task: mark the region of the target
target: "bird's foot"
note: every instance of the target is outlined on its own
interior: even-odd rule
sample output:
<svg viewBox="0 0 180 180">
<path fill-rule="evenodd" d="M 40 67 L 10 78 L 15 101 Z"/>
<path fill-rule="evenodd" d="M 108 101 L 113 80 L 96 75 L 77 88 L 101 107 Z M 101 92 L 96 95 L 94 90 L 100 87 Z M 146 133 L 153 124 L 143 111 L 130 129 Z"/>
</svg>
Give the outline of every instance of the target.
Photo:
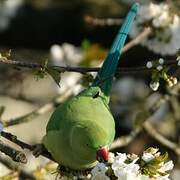
<svg viewBox="0 0 180 180">
<path fill-rule="evenodd" d="M 59 165 L 57 169 L 57 171 L 60 177 L 66 176 L 67 177 L 71 179 L 83 180 L 88 179 L 88 175 L 90 174 L 90 170 L 74 170 L 64 166 L 60 165 Z"/>
<path fill-rule="evenodd" d="M 36 144 L 33 146 L 32 153 L 35 157 L 39 157 L 37 156 L 41 155 L 51 160 L 56 161 L 54 159 L 48 151 L 43 144 Z"/>
<path fill-rule="evenodd" d="M 42 154 L 46 153 L 47 151 L 43 144 L 35 144 L 33 147 L 33 149 L 32 154 L 36 157 L 37 157 Z"/>
</svg>

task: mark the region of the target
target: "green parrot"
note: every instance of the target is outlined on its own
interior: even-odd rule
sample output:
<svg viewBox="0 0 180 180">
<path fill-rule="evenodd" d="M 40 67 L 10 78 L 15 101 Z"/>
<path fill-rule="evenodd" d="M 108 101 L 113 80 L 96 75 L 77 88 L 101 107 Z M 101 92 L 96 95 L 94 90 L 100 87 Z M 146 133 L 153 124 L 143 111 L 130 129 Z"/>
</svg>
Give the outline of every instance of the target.
<svg viewBox="0 0 180 180">
<path fill-rule="evenodd" d="M 112 115 L 109 108 L 109 96 L 112 83 L 115 72 L 117 67 L 120 54 L 121 50 L 123 47 L 128 33 L 131 25 L 137 13 L 139 5 L 135 3 L 130 10 L 123 24 L 116 37 L 108 55 L 104 62 L 103 66 L 99 71 L 94 81 L 90 87 L 80 93 L 76 96 L 68 100 L 57 108 L 53 113 L 47 125 L 46 134 L 43 138 L 42 142 L 45 147 L 52 156 L 55 161 L 59 164 L 74 170 L 82 170 L 91 168 L 96 165 L 98 159 L 102 159 L 107 162 L 108 158 L 108 149 L 113 141 L 115 134 L 115 123 Z"/>
</svg>

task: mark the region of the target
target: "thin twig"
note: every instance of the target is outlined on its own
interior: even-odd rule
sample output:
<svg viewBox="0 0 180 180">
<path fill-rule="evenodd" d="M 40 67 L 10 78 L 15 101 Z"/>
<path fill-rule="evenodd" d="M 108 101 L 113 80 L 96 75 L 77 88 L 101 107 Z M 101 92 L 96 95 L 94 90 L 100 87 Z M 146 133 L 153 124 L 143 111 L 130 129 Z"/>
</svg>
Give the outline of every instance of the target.
<svg viewBox="0 0 180 180">
<path fill-rule="evenodd" d="M 100 70 L 100 68 L 96 67 L 89 68 L 85 67 L 71 67 L 65 66 L 67 67 L 61 66 L 49 66 L 49 67 L 54 69 L 58 71 L 59 73 L 66 72 L 75 72 L 84 74 L 90 72 L 96 72 Z M 44 68 L 43 67 L 43 65 L 36 63 L 32 63 L 22 61 L 6 60 L 4 58 L 0 58 L 0 64 L 6 64 L 21 67 L 32 69 Z M 128 74 L 145 73 L 151 73 L 155 68 L 156 67 L 149 69 L 148 70 L 146 66 L 140 66 L 138 67 L 131 67 L 123 68 L 121 67 L 117 69 L 116 74 Z M 169 66 L 177 66 L 177 61 L 175 60 L 170 60 L 166 62 L 163 64 Z M 127 51 L 129 47 L 128 46 L 124 46 L 127 48 L 124 51 L 124 52 Z"/>
<path fill-rule="evenodd" d="M 18 173 L 18 175 L 20 178 L 32 180 L 36 180 L 36 178 L 31 174 L 20 168 L 20 166 L 19 166 L 14 163 L 11 163 L 13 162 L 7 159 L 3 158 L 0 156 L 0 164 L 1 162 L 4 166 L 13 171 L 17 171 Z"/>
<path fill-rule="evenodd" d="M 136 129 L 133 129 L 131 133 L 125 136 L 122 136 L 116 139 L 115 139 L 110 148 L 110 150 L 114 150 L 114 149 L 126 146 L 132 142 L 137 136 L 140 132 L 141 132 L 142 128 L 137 128 L 139 129 L 134 128 Z M 165 98 L 160 97 L 162 98 L 159 98 L 159 100 L 149 108 L 149 113 L 150 111 L 151 117 L 157 110 L 158 108 L 159 110 L 160 105 L 161 105 L 167 101 L 168 100 L 168 96 L 163 97 Z M 150 118 L 146 119 L 143 121 L 148 121 L 149 119 Z"/>
<path fill-rule="evenodd" d="M 101 69 L 98 67 L 90 67 L 92 68 L 86 67 L 78 67 L 60 66 L 53 66 L 51 65 L 47 67 L 50 68 L 57 70 L 59 73 L 68 72 L 75 72 L 84 74 L 90 72 L 97 72 Z M 44 65 L 27 61 L 16 61 L 8 59 L 5 57 L 1 57 L 0 59 L 0 63 L 3 64 L 14 65 L 12 66 L 25 68 L 32 69 L 44 69 Z M 133 39 L 124 46 L 121 52 L 121 53 L 125 53 L 126 52 L 133 47 L 140 43 L 141 41 L 152 33 L 152 29 L 148 27 L 149 28 L 145 28 L 137 37 Z M 150 73 L 157 67 L 150 68 L 152 69 L 147 69 L 147 67 L 145 66 L 141 66 L 137 67 L 131 67 L 123 68 L 121 67 L 117 69 L 116 73 L 119 74 L 127 74 L 146 73 Z M 177 61 L 175 60 L 169 60 L 164 63 L 164 65 L 170 66 L 174 66 L 177 65 Z"/>
<path fill-rule="evenodd" d="M 36 148 L 35 147 L 34 145 L 31 145 L 18 139 L 17 136 L 14 135 L 10 133 L 3 131 L 1 132 L 1 136 L 7 139 L 17 145 L 23 149 L 27 149 L 31 151 L 32 151 Z M 41 155 L 49 159 L 54 161 L 51 155 L 49 154 L 51 153 L 45 152 L 44 151 L 39 155 Z"/>
<path fill-rule="evenodd" d="M 152 32 L 152 29 L 148 27 L 149 28 L 145 28 L 144 31 L 141 32 L 137 37 L 133 39 L 128 43 L 126 44 L 122 50 L 122 54 L 123 53 L 127 51 L 138 44 L 144 39 L 149 36 Z"/>
<path fill-rule="evenodd" d="M 0 151 L 7 155 L 8 156 L 14 161 L 16 162 L 27 163 L 27 159 L 25 154 L 24 153 L 13 148 L 8 145 L 4 144 L 1 140 L 0 142 Z"/>
<path fill-rule="evenodd" d="M 33 119 L 38 116 L 43 114 L 49 111 L 63 102 L 72 94 L 72 88 L 69 89 L 63 94 L 64 95 L 59 97 L 59 96 L 52 101 L 53 102 L 48 103 L 33 111 L 23 116 L 12 119 L 6 120 L 2 119 L 1 123 L 2 123 L 4 127 L 7 127 L 23 123 L 27 122 Z"/>
<path fill-rule="evenodd" d="M 85 16 L 85 18 L 84 18 L 87 23 L 97 26 L 105 26 L 120 25 L 118 24 L 122 23 L 122 19 L 118 19 L 106 18 L 107 19 L 100 18 L 95 18 L 91 16 Z M 146 28 L 135 38 L 125 45 L 123 49 L 122 48 L 122 53 L 126 52 L 127 51 L 138 44 L 145 38 L 149 36 L 152 32 L 152 30 L 149 26 L 148 28 Z"/>
<path fill-rule="evenodd" d="M 162 135 L 152 126 L 150 122 L 146 121 L 148 122 L 145 122 L 143 126 L 145 130 L 150 136 L 158 141 L 163 145 L 167 147 L 173 151 L 179 156 L 180 156 L 180 145 L 177 144 L 169 140 Z"/>
<path fill-rule="evenodd" d="M 152 137 L 158 141 L 162 144 L 167 147 L 173 151 L 179 156 L 180 156 L 180 145 L 176 143 L 169 140 L 158 132 L 151 124 L 149 120 L 148 120 L 144 122 L 143 127 L 146 132 Z M 159 107 L 164 103 L 171 100 L 171 98 L 173 98 L 173 96 L 171 97 L 172 96 L 166 95 L 163 96 L 159 99 L 161 100 L 158 100 L 156 104 L 150 109 L 150 112 L 154 112 L 153 113 L 157 111 L 158 107 Z M 170 90 L 173 91 L 174 91 L 174 90 L 178 92 L 180 89 L 180 84 L 177 84 L 177 85 L 173 87 L 174 88 Z M 151 117 L 150 118 L 151 120 Z"/>
<path fill-rule="evenodd" d="M 151 121 L 146 121 L 143 125 L 144 130 L 153 138 L 160 142 L 163 145 L 167 147 L 173 151 L 179 156 L 180 156 L 180 145 L 176 143 L 169 140 L 158 132 L 153 126 L 150 122 Z M 154 111 L 156 107 L 161 105 L 159 104 L 166 103 L 164 102 L 169 101 L 171 105 L 172 101 L 174 102 L 175 101 L 171 98 L 176 98 L 173 96 L 171 97 L 167 95 L 165 95 L 158 101 L 157 106 L 155 106 L 151 109 Z M 177 84 L 172 90 L 172 91 L 176 91 L 179 92 L 180 88 L 180 84 Z M 173 110 L 176 111 L 177 111 L 178 115 L 177 115 L 179 118 L 179 110 L 177 106 L 176 109 Z M 176 107 L 172 107 L 174 108 Z M 175 112 L 174 113 L 175 115 Z"/>
<path fill-rule="evenodd" d="M 43 65 L 36 63 L 19 61 L 10 60 L 4 57 L 1 57 L 0 59 L 0 63 L 5 64 L 16 66 L 21 67 L 34 69 L 35 68 L 43 68 Z"/>
<path fill-rule="evenodd" d="M 85 22 L 92 25 L 97 26 L 112 26 L 119 25 L 121 24 L 123 20 L 119 18 L 98 18 L 87 15 L 84 17 Z"/>
<path fill-rule="evenodd" d="M 129 144 L 136 138 L 140 131 L 132 131 L 129 135 L 118 137 L 120 138 L 115 139 L 110 148 L 110 150 L 114 150 L 114 149 L 126 146 Z"/>
</svg>

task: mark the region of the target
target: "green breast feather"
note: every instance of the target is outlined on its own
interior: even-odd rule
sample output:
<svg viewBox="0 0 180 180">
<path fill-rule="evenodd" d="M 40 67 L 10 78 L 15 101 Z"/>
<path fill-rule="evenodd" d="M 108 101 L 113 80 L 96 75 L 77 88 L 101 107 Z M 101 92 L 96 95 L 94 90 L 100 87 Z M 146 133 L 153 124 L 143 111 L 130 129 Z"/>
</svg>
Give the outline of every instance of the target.
<svg viewBox="0 0 180 180">
<path fill-rule="evenodd" d="M 43 140 L 44 144 L 53 157 L 58 163 L 73 169 L 84 169 L 89 168 L 96 163 L 96 152 L 100 147 L 107 146 L 111 144 L 114 138 L 115 130 L 114 120 L 107 106 L 104 101 L 103 96 L 99 88 L 92 87 L 87 90 L 83 92 L 78 96 L 74 97 L 58 107 L 52 115 L 50 120 L 47 126 L 47 133 Z M 93 96 L 98 93 L 98 98 Z"/>
</svg>

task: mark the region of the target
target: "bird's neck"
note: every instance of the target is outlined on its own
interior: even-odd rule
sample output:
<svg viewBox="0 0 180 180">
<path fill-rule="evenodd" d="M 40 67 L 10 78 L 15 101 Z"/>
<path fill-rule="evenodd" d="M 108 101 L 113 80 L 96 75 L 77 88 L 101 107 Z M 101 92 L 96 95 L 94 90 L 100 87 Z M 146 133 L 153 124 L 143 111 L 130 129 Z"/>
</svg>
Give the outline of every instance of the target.
<svg viewBox="0 0 180 180">
<path fill-rule="evenodd" d="M 89 97 L 95 99 L 97 98 L 101 98 L 105 104 L 106 105 L 110 104 L 109 103 L 110 97 L 105 95 L 102 91 L 100 87 L 96 86 L 92 86 L 90 87 L 87 89 L 86 89 L 79 94 L 79 96 L 84 96 Z"/>
</svg>

